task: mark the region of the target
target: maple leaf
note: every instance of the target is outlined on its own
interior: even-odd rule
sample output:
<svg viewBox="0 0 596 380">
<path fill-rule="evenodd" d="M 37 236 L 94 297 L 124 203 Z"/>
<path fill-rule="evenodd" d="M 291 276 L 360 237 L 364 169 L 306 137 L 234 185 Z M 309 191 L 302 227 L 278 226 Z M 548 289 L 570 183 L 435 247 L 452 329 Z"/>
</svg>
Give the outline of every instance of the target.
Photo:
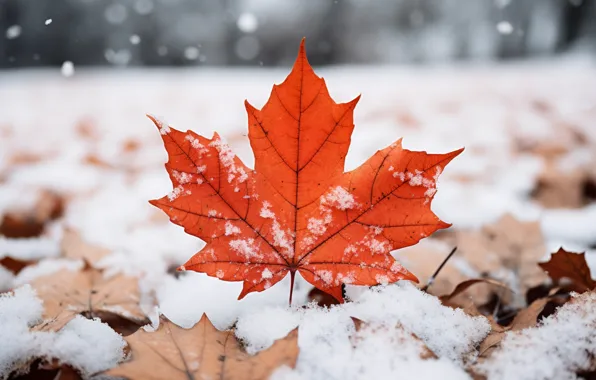
<svg viewBox="0 0 596 380">
<path fill-rule="evenodd" d="M 147 322 L 145 315 L 140 308 L 139 303 L 140 296 L 139 294 L 138 279 L 119 274 L 111 277 L 105 277 L 101 271 L 86 266 L 82 271 L 63 270 L 47 276 L 38 277 L 31 284 L 44 304 L 44 312 L 43 316 L 45 323 L 37 327 L 41 330 L 57 330 L 61 328 L 78 314 L 82 314 L 88 317 L 106 317 L 117 316 L 141 325 Z"/>
<path fill-rule="evenodd" d="M 573 253 L 560 248 L 556 253 L 552 254 L 550 260 L 547 262 L 538 264 L 549 276 L 553 281 L 558 282 L 563 278 L 567 278 L 571 280 L 575 286 L 578 292 L 582 292 L 596 288 L 596 282 L 592 279 L 590 269 L 585 260 L 585 253 Z"/>
<path fill-rule="evenodd" d="M 141 329 L 126 338 L 131 349 L 132 359 L 107 372 L 108 376 L 124 377 L 132 379 L 243 379 L 267 379 L 274 370 L 283 365 L 294 367 L 298 356 L 297 329 L 293 330 L 284 338 L 276 341 L 272 347 L 253 356 L 246 353 L 232 331 L 221 331 L 216 329 L 204 314 L 200 321 L 189 330 L 181 328 L 162 317 L 160 325 L 154 333 Z"/>
<path fill-rule="evenodd" d="M 292 290 L 296 271 L 316 287 L 342 301 L 341 284 L 372 285 L 391 283 L 403 279 L 418 281 L 416 277 L 404 268 L 388 253 L 392 250 L 412 245 L 435 231 L 449 226 L 431 211 L 430 205 L 436 191 L 436 182 L 443 168 L 464 149 L 445 154 L 431 154 L 403 149 L 400 140 L 377 152 L 357 169 L 344 174 L 344 164 L 354 126 L 353 111 L 359 97 L 347 103 L 336 104 L 331 98 L 323 79 L 316 76 L 307 60 L 303 40 L 292 71 L 282 84 L 274 86 L 268 101 L 260 111 L 245 102 L 249 124 L 249 138 L 255 157 L 255 171 L 246 167 L 216 133 L 210 140 L 191 131 L 183 133 L 150 115 L 160 132 L 169 157 L 166 167 L 175 188 L 169 195 L 150 202 L 167 213 L 171 221 L 184 227 L 185 231 L 204 240 L 208 244 L 180 268 L 204 273 L 228 281 L 244 281 L 240 299 L 250 292 L 266 290 L 290 273 Z"/>
</svg>

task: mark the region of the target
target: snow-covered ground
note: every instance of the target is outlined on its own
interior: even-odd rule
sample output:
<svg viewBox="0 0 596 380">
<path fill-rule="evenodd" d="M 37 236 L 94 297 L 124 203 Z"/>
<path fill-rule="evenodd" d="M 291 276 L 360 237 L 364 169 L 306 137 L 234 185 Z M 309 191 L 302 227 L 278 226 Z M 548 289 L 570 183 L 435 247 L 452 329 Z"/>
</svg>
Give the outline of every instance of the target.
<svg viewBox="0 0 596 380">
<path fill-rule="evenodd" d="M 418 377 L 467 378 L 460 366 L 489 328 L 474 318 L 446 310 L 437 301 L 406 284 L 379 290 L 347 289 L 354 303 L 327 311 L 296 308 L 306 303 L 309 285 L 299 279 L 294 296 L 294 309 L 287 308 L 289 277 L 264 293 L 254 293 L 237 302 L 242 283 L 229 283 L 192 272 L 176 278 L 167 271 L 184 262 L 203 245 L 199 240 L 186 234 L 146 201 L 168 194 L 172 187 L 163 165 L 167 159 L 159 134 L 144 114 L 158 114 L 179 130 L 191 129 L 208 137 L 217 130 L 249 167 L 254 162 L 248 141 L 244 98 L 257 107 L 263 106 L 273 84 L 282 82 L 289 70 L 274 69 L 128 70 L 124 71 L 76 70 L 75 76 L 63 77 L 58 70 L 0 72 L 0 214 L 33 207 L 41 190 L 53 191 L 67 198 L 65 217 L 53 223 L 43 236 L 30 241 L 0 240 L 0 258 L 9 253 L 21 259 L 48 257 L 39 264 L 38 276 L 70 265 L 55 258 L 64 227 L 78 230 L 86 240 L 113 252 L 98 264 L 112 273 L 121 271 L 138 276 L 145 296 L 155 295 L 161 312 L 180 326 L 191 327 L 206 313 L 217 328 L 226 328 L 237 322 L 237 335 L 247 342 L 249 350 L 259 351 L 300 324 L 299 343 L 301 350 L 297 370 L 282 369 L 275 374 L 282 378 L 374 378 L 404 365 Z M 340 67 L 317 70 L 325 79 L 335 101 L 346 101 L 363 94 L 355 112 L 355 128 L 346 168 L 352 170 L 377 150 L 402 137 L 404 148 L 444 153 L 465 146 L 465 152 L 449 165 L 441 179 L 432 209 L 455 230 L 477 229 L 509 213 L 524 221 L 539 221 L 546 243 L 545 255 L 562 244 L 573 250 L 589 250 L 588 260 L 596 271 L 596 204 L 570 209 L 547 209 L 530 197 L 540 175 L 552 164 L 561 174 L 596 166 L 596 66 L 584 62 L 568 61 L 501 66 L 444 68 Z M 350 315 L 380 324 L 399 324 L 422 339 L 439 358 L 421 362 L 415 341 L 400 352 L 402 338 L 360 331 L 358 349 L 352 349 Z M 33 280 L 36 272 L 24 271 L 15 277 L 0 267 L 0 287 L 4 290 Z M 368 363 L 373 355 L 383 355 L 375 362 Z"/>
</svg>

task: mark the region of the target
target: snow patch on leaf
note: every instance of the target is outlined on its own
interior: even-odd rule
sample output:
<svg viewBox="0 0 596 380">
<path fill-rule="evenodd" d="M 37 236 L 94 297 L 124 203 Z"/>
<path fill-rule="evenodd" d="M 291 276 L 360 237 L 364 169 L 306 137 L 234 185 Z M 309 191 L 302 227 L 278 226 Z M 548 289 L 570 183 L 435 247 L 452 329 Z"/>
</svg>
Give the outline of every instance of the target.
<svg viewBox="0 0 596 380">
<path fill-rule="evenodd" d="M 172 176 L 181 184 L 186 184 L 191 182 L 192 180 L 192 175 L 188 173 L 184 172 L 180 172 L 175 170 L 172 170 Z"/>
<path fill-rule="evenodd" d="M 266 268 L 262 271 L 261 278 L 264 279 L 269 279 L 273 277 L 272 272 L 267 268 Z"/>
<path fill-rule="evenodd" d="M 186 189 L 181 185 L 180 185 L 176 187 L 167 195 L 168 200 L 171 202 L 175 200 L 180 196 L 184 194 L 185 195 L 191 195 L 192 193 L 190 190 Z"/>
<path fill-rule="evenodd" d="M 262 258 L 264 255 L 260 254 L 253 238 L 247 238 L 245 239 L 241 239 L 231 240 L 229 243 L 230 248 L 241 255 L 249 261 L 254 258 Z"/>
<path fill-rule="evenodd" d="M 169 123 L 162 117 L 153 115 L 149 115 L 156 121 L 159 131 L 161 135 L 166 135 L 171 132 L 169 125 Z"/>
<path fill-rule="evenodd" d="M 233 225 L 230 221 L 226 221 L 225 226 L 225 235 L 227 236 L 239 234 L 241 231 L 239 227 Z"/>
<path fill-rule="evenodd" d="M 273 245 L 280 247 L 284 250 L 284 254 L 288 257 L 293 257 L 294 253 L 293 247 L 294 239 L 290 231 L 284 231 L 278 221 L 276 216 L 271 209 L 271 204 L 267 201 L 263 201 L 261 210 L 259 215 L 263 218 L 268 219 L 272 219 L 271 232 L 273 239 Z"/>
<path fill-rule="evenodd" d="M 248 179 L 248 175 L 244 169 L 244 168 L 237 166 L 235 160 L 235 155 L 229 146 L 222 141 L 218 136 L 209 145 L 216 148 L 219 153 L 219 159 L 223 166 L 227 171 L 228 175 L 227 179 L 228 183 L 232 183 L 233 180 L 236 179 L 237 183 L 244 183 Z"/>
<path fill-rule="evenodd" d="M 353 195 L 349 193 L 346 189 L 340 186 L 337 186 L 329 191 L 321 197 L 321 204 L 327 205 L 331 207 L 334 207 L 340 210 L 346 210 L 354 208 L 357 206 L 357 202 L 354 199 Z"/>
</svg>

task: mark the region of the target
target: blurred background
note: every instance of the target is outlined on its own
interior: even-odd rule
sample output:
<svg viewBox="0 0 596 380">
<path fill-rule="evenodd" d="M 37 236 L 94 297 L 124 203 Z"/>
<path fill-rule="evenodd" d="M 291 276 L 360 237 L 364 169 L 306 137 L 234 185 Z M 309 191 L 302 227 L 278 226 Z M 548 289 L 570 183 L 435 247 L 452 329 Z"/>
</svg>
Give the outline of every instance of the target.
<svg viewBox="0 0 596 380">
<path fill-rule="evenodd" d="M 570 52 L 580 52 L 593 55 L 596 51 L 596 2 L 592 0 L 388 0 L 381 1 L 343 0 L 302 1 L 298 0 L 60 0 L 0 0 L 0 67 L 59 66 L 68 61 L 75 65 L 111 66 L 286 65 L 294 59 L 297 42 L 305 35 L 310 41 L 309 58 L 313 64 L 427 63 L 469 60 L 475 61 L 541 57 Z"/>
<path fill-rule="evenodd" d="M 187 234 L 146 201 L 167 195 L 173 187 L 163 166 L 167 159 L 160 136 L 145 114 L 160 116 L 173 127 L 210 136 L 216 130 L 249 168 L 255 160 L 247 137 L 245 99 L 259 109 L 267 102 L 273 83 L 281 83 L 289 72 L 301 39 L 305 35 L 307 56 L 337 102 L 345 102 L 362 95 L 354 114 L 355 126 L 345 170 L 356 168 L 375 152 L 402 137 L 406 149 L 444 152 L 467 148 L 443 173 L 431 209 L 453 227 L 393 254 L 424 283 L 455 245 L 459 248 L 433 286 L 436 294 L 446 294 L 465 278 L 488 277 L 502 281 L 515 290 L 515 305 L 524 305 L 526 293 L 547 278 L 536 264 L 561 247 L 586 254 L 586 260 L 596 274 L 596 21 L 596 0 L 327 0 L 0 0 L 0 291 L 29 282 L 33 275 L 24 267 L 34 263 L 44 273 L 70 263 L 61 245 L 65 231 L 72 230 L 107 254 L 97 265 L 110 273 L 121 271 L 139 276 L 148 295 L 155 291 L 162 311 L 172 319 L 176 310 L 190 310 L 198 319 L 205 310 L 224 313 L 227 319 L 212 319 L 224 327 L 245 304 L 287 302 L 289 281 L 237 303 L 240 283 L 226 283 L 198 274 L 176 277 L 175 269 L 204 245 L 201 240 Z M 307 300 L 308 284 L 298 282 L 297 299 Z M 504 301 L 485 309 L 509 315 Z M 482 303 L 495 299 L 491 289 L 482 292 Z M 2 266 L 9 259 L 20 266 Z"/>
</svg>

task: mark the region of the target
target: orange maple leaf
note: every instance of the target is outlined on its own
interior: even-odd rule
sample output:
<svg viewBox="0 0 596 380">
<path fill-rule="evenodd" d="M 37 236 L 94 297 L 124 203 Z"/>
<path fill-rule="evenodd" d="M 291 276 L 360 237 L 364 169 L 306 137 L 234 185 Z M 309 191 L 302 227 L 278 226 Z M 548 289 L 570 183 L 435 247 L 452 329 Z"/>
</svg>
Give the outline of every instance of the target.
<svg viewBox="0 0 596 380">
<path fill-rule="evenodd" d="M 316 76 L 306 57 L 303 39 L 292 71 L 281 85 L 274 85 L 270 98 L 261 111 L 245 102 L 249 120 L 249 138 L 255 157 L 255 170 L 246 167 L 217 134 L 208 139 L 191 131 L 184 133 L 155 118 L 150 116 L 160 131 L 169 157 L 166 167 L 175 188 L 169 195 L 150 202 L 166 212 L 172 221 L 208 244 L 180 268 L 205 273 L 223 280 L 244 282 L 239 299 L 251 292 L 266 290 L 290 273 L 292 289 L 296 271 L 316 287 L 342 301 L 341 284 L 370 285 L 390 283 L 403 279 L 417 281 L 416 277 L 400 265 L 390 254 L 392 250 L 412 245 L 436 231 L 450 226 L 431 212 L 430 205 L 436 191 L 436 182 L 443 168 L 464 149 L 445 154 L 430 154 L 403 149 L 400 140 L 375 154 L 357 169 L 344 174 L 344 163 L 353 130 L 353 111 L 359 97 L 347 103 L 337 104 L 331 98 L 323 79 Z"/>
</svg>

